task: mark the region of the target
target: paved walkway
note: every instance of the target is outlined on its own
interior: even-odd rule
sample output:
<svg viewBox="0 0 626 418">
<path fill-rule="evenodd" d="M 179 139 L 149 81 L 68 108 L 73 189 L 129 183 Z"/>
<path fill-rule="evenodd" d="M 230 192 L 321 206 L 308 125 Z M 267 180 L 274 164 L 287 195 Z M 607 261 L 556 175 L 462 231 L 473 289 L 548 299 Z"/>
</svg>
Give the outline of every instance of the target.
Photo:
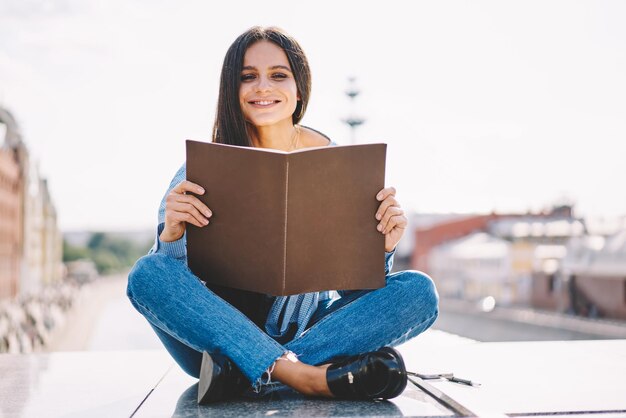
<svg viewBox="0 0 626 418">
<path fill-rule="evenodd" d="M 68 351 L 97 350 L 160 349 L 162 345 L 143 317 L 132 307 L 125 294 L 127 275 L 122 273 L 117 275 L 104 277 L 81 288 L 80 293 L 74 306 L 68 315 L 65 326 L 55 334 L 47 352 Z"/>
</svg>

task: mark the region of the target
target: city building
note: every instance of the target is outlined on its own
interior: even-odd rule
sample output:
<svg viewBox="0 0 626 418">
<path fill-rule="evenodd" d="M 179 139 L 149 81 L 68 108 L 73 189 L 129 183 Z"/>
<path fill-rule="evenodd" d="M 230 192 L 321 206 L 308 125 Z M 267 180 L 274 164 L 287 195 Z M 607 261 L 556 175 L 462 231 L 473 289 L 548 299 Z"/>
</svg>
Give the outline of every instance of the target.
<svg viewBox="0 0 626 418">
<path fill-rule="evenodd" d="M 15 119 L 9 111 L 0 106 L 0 132 L 2 140 L 0 146 L 0 298 L 11 298 L 21 294 L 35 292 L 43 285 L 59 281 L 63 278 L 62 257 L 62 236 L 58 227 L 56 210 L 51 198 L 46 180 L 41 177 L 37 165 L 31 159 Z"/>
<path fill-rule="evenodd" d="M 414 227 L 412 228 L 413 240 L 413 250 L 411 260 L 411 268 L 429 273 L 430 269 L 428 264 L 430 252 L 436 247 L 447 242 L 464 237 L 475 232 L 485 231 L 488 223 L 493 220 L 498 218 L 499 215 L 493 214 L 486 215 L 458 214 L 432 214 L 428 215 L 421 215 L 412 217 Z"/>
<path fill-rule="evenodd" d="M 534 307 L 542 309 L 560 312 L 565 312 L 569 305 L 567 294 L 567 290 L 559 274 L 559 270 L 563 260 L 567 253 L 567 247 L 564 245 L 540 245 L 536 247 L 534 257 L 531 276 L 531 297 L 530 304 Z M 590 237 L 580 237 L 580 239 L 586 239 Z"/>
<path fill-rule="evenodd" d="M 21 141 L 15 120 L 11 114 L 4 109 L 0 108 L 0 299 L 15 297 L 19 291 L 21 260 L 23 249 L 23 233 L 22 229 L 23 209 L 22 205 L 23 199 L 23 177 L 22 168 L 19 163 L 19 145 Z"/>
<path fill-rule="evenodd" d="M 517 292 L 516 284 L 512 272 L 512 256 L 511 243 L 483 232 L 476 232 L 464 237 L 437 246 L 429 254 L 428 259 L 429 271 L 436 283 L 439 295 L 470 300 L 477 300 L 487 296 L 492 296 L 501 304 L 510 304 L 515 297 Z"/>
<path fill-rule="evenodd" d="M 501 218 L 489 224 L 488 229 L 489 233 L 511 243 L 512 260 L 511 281 L 516 283 L 517 292 L 513 302 L 520 304 L 529 305 L 551 309 L 557 309 L 565 303 L 560 295 L 560 286 L 554 279 L 554 275 L 561 261 L 567 253 L 566 246 L 571 240 L 585 236 L 586 230 L 584 223 L 579 219 L 573 217 L 569 207 L 558 207 L 546 214 L 528 215 Z"/>
<path fill-rule="evenodd" d="M 571 239 L 564 248 L 563 253 L 540 264 L 533 274 L 532 306 L 539 308 L 574 314 L 582 316 L 626 319 L 626 228 L 607 237 L 599 235 L 589 235 Z"/>
<path fill-rule="evenodd" d="M 433 277 L 442 296 L 446 296 L 474 300 L 489 296 L 494 297 L 500 305 L 530 305 L 532 301 L 544 299 L 543 304 L 551 306 L 563 303 L 551 293 L 540 296 L 555 267 L 566 254 L 565 246 L 570 239 L 583 236 L 586 230 L 583 222 L 573 217 L 571 206 L 556 206 L 550 212 L 535 214 L 495 214 L 440 217 L 415 228 L 415 243 L 412 260 L 412 268 L 424 271 Z M 550 287 L 548 292 L 555 292 L 554 287 Z M 541 270 L 543 275 L 533 274 Z"/>
</svg>

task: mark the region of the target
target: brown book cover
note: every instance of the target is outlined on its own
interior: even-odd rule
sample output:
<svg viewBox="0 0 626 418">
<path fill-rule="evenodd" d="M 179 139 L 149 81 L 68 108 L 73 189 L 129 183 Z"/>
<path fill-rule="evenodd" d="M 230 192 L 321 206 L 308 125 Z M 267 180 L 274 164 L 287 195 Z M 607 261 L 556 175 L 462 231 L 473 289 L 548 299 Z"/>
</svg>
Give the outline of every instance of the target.
<svg viewBox="0 0 626 418">
<path fill-rule="evenodd" d="M 202 228 L 187 223 L 187 243 L 188 265 L 192 272 L 207 283 L 273 295 L 288 295 L 327 290 L 375 289 L 385 286 L 384 257 L 384 236 L 376 230 L 375 214 L 380 202 L 374 197 L 384 187 L 386 144 L 372 144 L 308 148 L 290 152 L 186 140 L 187 161 L 186 166 L 187 179 L 203 187 L 207 192 L 197 197 L 213 211 L 209 225 Z"/>
</svg>

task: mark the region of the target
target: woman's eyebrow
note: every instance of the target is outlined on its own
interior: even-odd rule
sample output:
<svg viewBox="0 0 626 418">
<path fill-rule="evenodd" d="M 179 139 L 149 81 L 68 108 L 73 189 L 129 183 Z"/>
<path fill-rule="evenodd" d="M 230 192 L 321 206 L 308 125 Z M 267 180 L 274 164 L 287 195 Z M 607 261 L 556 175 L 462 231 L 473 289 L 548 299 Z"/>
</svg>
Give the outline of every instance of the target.
<svg viewBox="0 0 626 418">
<path fill-rule="evenodd" d="M 289 67 L 282 65 L 276 65 L 269 68 L 272 70 L 279 69 L 283 69 L 287 71 L 291 72 L 291 69 Z"/>
<path fill-rule="evenodd" d="M 286 66 L 282 65 L 275 65 L 271 67 L 270 66 L 270 70 L 282 69 L 287 71 L 291 73 L 292 72 L 290 68 Z M 251 70 L 256 71 L 257 69 L 256 67 L 252 66 L 245 66 L 241 69 L 244 70 Z"/>
</svg>

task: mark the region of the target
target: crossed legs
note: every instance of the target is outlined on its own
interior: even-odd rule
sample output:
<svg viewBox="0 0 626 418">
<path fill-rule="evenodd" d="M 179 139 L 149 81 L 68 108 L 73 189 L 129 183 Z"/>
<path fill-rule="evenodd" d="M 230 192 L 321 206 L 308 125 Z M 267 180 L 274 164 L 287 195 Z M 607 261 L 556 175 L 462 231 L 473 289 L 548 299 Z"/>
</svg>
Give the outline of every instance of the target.
<svg viewBox="0 0 626 418">
<path fill-rule="evenodd" d="M 202 351 L 223 354 L 232 360 L 253 385 L 260 386 L 263 374 L 273 365 L 272 378 L 288 385 L 305 394 L 329 395 L 325 379 L 325 366 L 317 366 L 335 358 L 375 350 L 386 345 L 397 345 L 417 335 L 427 329 L 437 317 L 437 294 L 430 277 L 415 271 L 405 271 L 387 275 L 385 288 L 368 291 L 354 292 L 317 312 L 317 321 L 302 335 L 283 346 L 272 339 L 243 314 L 203 285 L 182 262 L 161 254 L 153 254 L 140 258 L 129 275 L 127 294 L 134 307 L 147 319 L 170 354 L 185 372 L 195 377 L 199 375 Z M 299 362 L 279 361 L 290 350 L 298 356 Z"/>
</svg>

